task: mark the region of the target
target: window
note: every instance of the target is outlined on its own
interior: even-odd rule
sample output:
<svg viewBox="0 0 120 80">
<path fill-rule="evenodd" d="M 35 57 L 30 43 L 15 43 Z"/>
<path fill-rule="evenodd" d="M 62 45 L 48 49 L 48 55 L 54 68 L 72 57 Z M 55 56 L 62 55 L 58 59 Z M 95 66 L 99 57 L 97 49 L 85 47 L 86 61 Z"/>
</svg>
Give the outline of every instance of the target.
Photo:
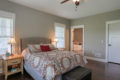
<svg viewBox="0 0 120 80">
<path fill-rule="evenodd" d="M 13 32 L 14 34 L 13 30 L 14 32 L 13 27 L 14 19 L 14 15 L 12 13 L 8 13 L 6 12 L 0 11 L 0 55 L 3 54 L 5 54 L 7 50 L 10 52 L 11 48 L 9 44 L 8 43 L 10 38 L 13 37 Z"/>
<path fill-rule="evenodd" d="M 55 38 L 58 39 L 58 42 L 56 47 L 59 48 L 65 48 L 65 25 L 64 24 L 56 23 L 55 24 Z"/>
</svg>

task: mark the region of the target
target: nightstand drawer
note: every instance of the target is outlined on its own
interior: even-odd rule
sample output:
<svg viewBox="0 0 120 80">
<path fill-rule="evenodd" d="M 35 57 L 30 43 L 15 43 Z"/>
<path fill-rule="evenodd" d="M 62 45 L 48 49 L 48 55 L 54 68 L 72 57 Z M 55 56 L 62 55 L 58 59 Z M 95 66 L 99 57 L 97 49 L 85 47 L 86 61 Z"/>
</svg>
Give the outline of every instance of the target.
<svg viewBox="0 0 120 80">
<path fill-rule="evenodd" d="M 21 63 L 21 59 L 12 59 L 14 60 L 9 60 L 8 63 L 8 65 L 12 65 Z"/>
</svg>

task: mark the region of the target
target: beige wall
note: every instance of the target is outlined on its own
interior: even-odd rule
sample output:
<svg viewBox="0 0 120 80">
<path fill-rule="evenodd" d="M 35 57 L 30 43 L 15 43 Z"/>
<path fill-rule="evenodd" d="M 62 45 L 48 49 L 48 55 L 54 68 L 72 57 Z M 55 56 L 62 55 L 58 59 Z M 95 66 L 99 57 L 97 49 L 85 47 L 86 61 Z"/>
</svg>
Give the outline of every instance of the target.
<svg viewBox="0 0 120 80">
<path fill-rule="evenodd" d="M 54 23 L 56 22 L 61 23 L 66 25 L 66 48 L 69 49 L 69 31 L 70 21 L 66 19 L 55 16 L 45 13 L 39 11 L 26 7 L 16 4 L 13 3 L 8 1 L 9 0 L 0 0 L 0 10 L 1 10 L 14 13 L 16 14 L 15 29 L 16 40 L 19 41 L 20 38 L 29 37 L 45 37 L 53 39 L 54 37 Z"/>
<path fill-rule="evenodd" d="M 110 12 L 96 15 L 83 18 L 72 20 L 71 21 L 71 26 L 84 25 L 85 27 L 85 31 L 84 33 L 85 37 L 84 35 L 85 39 L 85 43 L 84 41 L 85 45 L 85 54 L 86 56 L 95 57 L 103 59 L 105 59 L 105 46 L 106 42 L 105 44 L 106 27 L 106 23 L 105 23 L 106 21 L 117 20 L 119 19 L 120 21 L 120 10 L 118 10 L 116 11 Z"/>
<path fill-rule="evenodd" d="M 78 29 L 74 29 L 74 34 L 73 35 L 74 37 L 73 41 L 76 42 L 81 43 L 83 40 L 83 29 L 81 28 L 76 28 Z"/>
</svg>

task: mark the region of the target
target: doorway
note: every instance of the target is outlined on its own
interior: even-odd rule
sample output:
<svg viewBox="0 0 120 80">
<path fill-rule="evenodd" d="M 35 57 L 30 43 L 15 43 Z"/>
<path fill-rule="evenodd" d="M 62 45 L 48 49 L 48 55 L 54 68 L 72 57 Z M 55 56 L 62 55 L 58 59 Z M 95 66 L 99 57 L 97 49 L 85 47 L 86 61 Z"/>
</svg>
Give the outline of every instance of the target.
<svg viewBox="0 0 120 80">
<path fill-rule="evenodd" d="M 71 27 L 71 51 L 79 52 L 80 53 L 84 55 L 83 52 L 84 54 L 84 25 L 78 25 L 80 26 L 75 26 Z"/>
<path fill-rule="evenodd" d="M 107 31 L 106 39 L 106 43 L 107 41 L 106 46 L 106 58 L 108 62 L 119 63 L 120 63 L 120 20 L 116 20 L 118 21 L 113 21 L 107 22 L 106 31 L 107 29 L 106 33 Z"/>
</svg>

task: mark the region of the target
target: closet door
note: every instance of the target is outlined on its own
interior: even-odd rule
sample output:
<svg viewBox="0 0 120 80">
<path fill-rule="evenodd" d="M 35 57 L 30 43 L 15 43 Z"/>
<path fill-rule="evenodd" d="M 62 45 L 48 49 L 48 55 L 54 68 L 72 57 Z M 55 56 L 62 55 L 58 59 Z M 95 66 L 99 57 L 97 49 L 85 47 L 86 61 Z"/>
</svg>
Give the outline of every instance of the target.
<svg viewBox="0 0 120 80">
<path fill-rule="evenodd" d="M 109 58 L 108 56 L 109 62 L 120 63 L 120 22 L 115 23 L 109 24 L 109 42 L 108 47 L 109 45 L 108 49 L 109 47 L 109 56 L 108 54 Z"/>
</svg>

